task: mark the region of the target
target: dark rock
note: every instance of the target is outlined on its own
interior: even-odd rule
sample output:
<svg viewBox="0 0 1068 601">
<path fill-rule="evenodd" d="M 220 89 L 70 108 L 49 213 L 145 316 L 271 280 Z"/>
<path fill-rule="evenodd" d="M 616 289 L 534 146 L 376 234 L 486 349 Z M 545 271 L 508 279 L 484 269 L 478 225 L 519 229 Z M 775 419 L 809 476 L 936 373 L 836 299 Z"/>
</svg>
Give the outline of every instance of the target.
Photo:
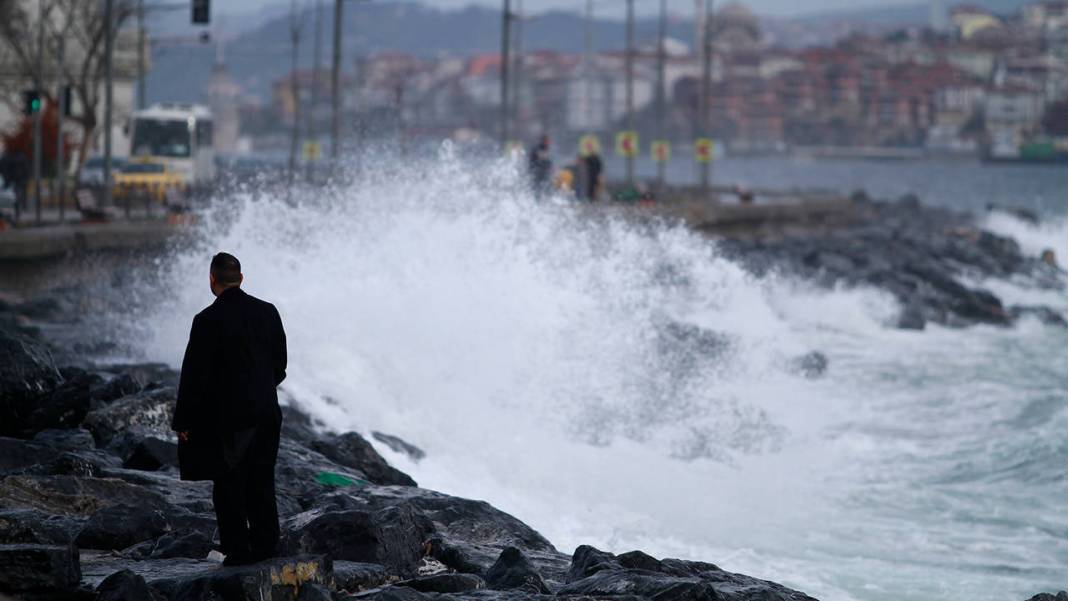
<svg viewBox="0 0 1068 601">
<path fill-rule="evenodd" d="M 84 478 L 64 475 L 56 476 L 18 475 L 5 477 L 0 482 L 0 509 L 35 509 L 54 515 L 89 516 L 106 507 L 121 504 L 147 509 L 170 510 L 171 506 L 160 494 L 147 488 L 111 478 Z"/>
<path fill-rule="evenodd" d="M 134 560 L 113 554 L 89 551 L 82 554 L 83 585 L 97 586 L 107 577 L 121 570 L 129 570 L 141 576 L 156 595 L 169 601 L 234 601 L 295 600 L 303 586 L 315 584 L 329 586 L 332 576 L 329 558 L 320 557 L 290 557 L 273 559 L 246 566 L 222 567 L 219 562 L 178 558 Z"/>
<path fill-rule="evenodd" d="M 143 391 L 117 400 L 110 404 L 90 412 L 85 418 L 84 427 L 92 433 L 98 446 L 105 446 L 118 433 L 125 430 L 135 429 L 139 432 L 156 435 L 164 439 L 171 434 L 170 425 L 173 414 L 176 396 L 175 390 L 171 388 L 158 388 Z"/>
<path fill-rule="evenodd" d="M 567 582 L 573 582 L 587 577 L 605 569 L 617 569 L 621 567 L 615 556 L 609 553 L 603 552 L 589 545 L 580 545 L 573 554 L 571 565 L 567 573 Z"/>
<path fill-rule="evenodd" d="M 246 566 L 204 570 L 197 574 L 188 575 L 181 579 L 164 582 L 149 582 L 157 590 L 164 593 L 172 601 L 201 601 L 205 600 L 234 601 L 262 601 L 266 599 L 297 599 L 303 589 L 317 585 L 328 586 L 332 579 L 331 559 L 321 556 L 302 556 L 276 559 Z"/>
<path fill-rule="evenodd" d="M 93 514 L 75 539 L 75 543 L 81 548 L 109 550 L 120 550 L 142 541 L 158 537 L 171 530 L 171 524 L 161 510 L 120 504 L 107 507 Z"/>
<path fill-rule="evenodd" d="M 1050 593 L 1039 593 L 1027 601 L 1068 601 L 1068 592 L 1061 591 L 1055 595 Z"/>
<path fill-rule="evenodd" d="M 139 392 L 143 389 L 143 384 L 128 373 L 123 373 L 106 380 L 102 378 L 90 386 L 90 397 L 91 409 L 97 409 L 117 399 Z"/>
<path fill-rule="evenodd" d="M 433 531 L 423 539 L 429 543 L 430 555 L 448 567 L 461 572 L 483 575 L 488 568 L 496 562 L 503 549 L 510 546 L 520 549 L 531 561 L 545 578 L 552 580 L 562 579 L 569 565 L 569 557 L 561 554 L 542 536 L 524 523 L 484 502 L 454 497 L 432 491 L 411 487 L 385 487 L 370 486 L 361 488 L 348 488 L 325 495 L 316 500 L 315 506 L 322 509 L 361 508 L 365 510 L 389 507 L 409 508 L 433 524 Z"/>
<path fill-rule="evenodd" d="M 395 586 L 411 588 L 421 592 L 454 593 L 472 591 L 485 588 L 486 584 L 482 578 L 474 574 L 451 573 L 444 573 L 426 576 L 422 576 L 396 583 Z"/>
<path fill-rule="evenodd" d="M 0 435 L 7 436 L 23 434 L 27 429 L 27 419 L 38 403 L 62 382 L 62 378 L 48 350 L 43 344 L 7 330 L 0 329 Z"/>
<path fill-rule="evenodd" d="M 347 510 L 341 511 L 313 510 L 293 516 L 283 524 L 282 544 L 287 553 L 329 554 L 332 558 L 383 565 L 397 575 L 413 574 L 423 555 L 423 545 L 433 527 L 430 521 L 409 507 L 396 506 L 373 510 Z"/>
<path fill-rule="evenodd" d="M 68 516 L 54 515 L 31 509 L 0 510 L 0 544 L 21 543 L 52 545 L 70 545 L 85 523 L 86 519 Z"/>
<path fill-rule="evenodd" d="M 334 580 L 337 589 L 350 592 L 354 592 L 376 587 L 395 579 L 384 566 L 377 564 L 355 562 L 343 560 L 334 560 L 333 565 Z"/>
<path fill-rule="evenodd" d="M 146 437 L 139 442 L 124 462 L 123 468 L 148 471 L 156 471 L 168 467 L 178 467 L 178 448 L 176 443 L 160 439 L 156 437 Z"/>
<path fill-rule="evenodd" d="M 282 437 L 307 446 L 318 439 L 321 425 L 317 426 L 309 415 L 293 404 L 282 404 L 281 409 L 283 417 L 282 428 Z"/>
<path fill-rule="evenodd" d="M 45 445 L 15 438 L 0 437 L 0 474 L 5 474 L 55 459 L 60 454 L 54 449 Z"/>
<path fill-rule="evenodd" d="M 143 577 L 129 570 L 122 570 L 107 577 L 96 589 L 99 601 L 149 601 L 153 599 L 153 594 Z"/>
<path fill-rule="evenodd" d="M 382 433 L 374 430 L 371 435 L 374 439 L 384 444 L 395 452 L 407 455 L 414 461 L 419 461 L 425 457 L 425 452 L 418 447 L 396 436 Z"/>
<path fill-rule="evenodd" d="M 326 587 L 320 584 L 311 583 L 303 585 L 299 588 L 299 592 L 296 601 L 333 601 L 333 597 L 331 591 Z"/>
<path fill-rule="evenodd" d="M 214 546 L 208 535 L 201 531 L 183 530 L 185 531 L 167 533 L 156 541 L 155 547 L 150 554 L 151 558 L 163 559 L 179 557 L 192 558 L 206 558 Z"/>
<path fill-rule="evenodd" d="M 658 572 L 663 571 L 663 567 L 662 562 L 640 551 L 632 551 L 621 554 L 616 557 L 616 559 L 622 568 L 629 569 L 634 569 Z"/>
<path fill-rule="evenodd" d="M 926 318 L 924 317 L 922 308 L 917 304 L 910 304 L 903 307 L 896 326 L 900 329 L 921 331 L 925 329 L 926 325 Z"/>
<path fill-rule="evenodd" d="M 115 467 L 119 464 L 117 458 L 101 451 L 93 450 L 65 452 L 53 458 L 49 458 L 45 463 L 40 463 L 20 471 L 19 474 L 36 475 L 68 475 L 82 477 L 98 477 L 107 467 Z"/>
<path fill-rule="evenodd" d="M 78 550 L 70 545 L 58 546 L 17 544 L 11 545 L 0 545 L 0 590 L 7 591 L 48 590 L 61 590 L 76 587 L 81 579 L 81 575 Z"/>
<path fill-rule="evenodd" d="M 569 583 L 556 593 L 560 596 L 587 595 L 600 597 L 605 596 L 631 595 L 661 601 L 721 601 L 724 597 L 719 596 L 712 585 L 697 578 L 680 578 L 642 571 L 602 570 L 584 579 Z M 777 599 L 774 597 L 754 597 L 754 599 Z"/>
<path fill-rule="evenodd" d="M 21 435 L 32 435 L 44 429 L 77 427 L 88 413 L 90 404 L 89 397 L 89 375 L 81 374 L 59 384 L 55 389 L 39 398 L 37 402 L 26 407 L 21 417 Z"/>
<path fill-rule="evenodd" d="M 1009 313 L 1014 319 L 1018 319 L 1029 316 L 1038 319 L 1042 324 L 1064 327 L 1068 326 L 1068 322 L 1058 311 L 1046 306 L 1034 306 L 1014 305 L 1009 308 Z"/>
<path fill-rule="evenodd" d="M 407 475 L 388 464 L 368 442 L 355 432 L 350 432 L 339 435 L 324 436 L 311 444 L 312 449 L 341 465 L 359 470 L 366 475 L 369 480 L 375 484 L 390 485 L 417 486 L 415 481 Z"/>
<path fill-rule="evenodd" d="M 81 428 L 71 428 L 69 429 L 46 429 L 36 433 L 32 440 L 37 443 L 43 444 L 58 450 L 69 451 L 91 450 L 96 447 L 91 433 Z"/>
<path fill-rule="evenodd" d="M 569 582 L 556 593 L 561 596 L 580 595 L 603 596 L 632 595 L 644 598 L 665 599 L 700 599 L 734 601 L 813 601 L 808 596 L 773 583 L 723 571 L 713 564 L 670 559 L 658 560 L 638 551 L 617 556 L 586 546 L 576 549 L 569 575 Z"/>
<path fill-rule="evenodd" d="M 485 572 L 485 580 L 488 587 L 497 590 L 509 590 L 518 589 L 526 592 L 548 594 L 550 590 L 541 575 L 519 549 L 512 547 L 508 547 L 503 550 L 497 561 Z"/>
<path fill-rule="evenodd" d="M 818 351 L 814 351 L 793 359 L 790 364 L 791 370 L 809 379 L 815 379 L 821 377 L 825 374 L 829 364 L 829 360 L 826 355 Z"/>
<path fill-rule="evenodd" d="M 179 372 L 167 364 L 159 363 L 144 363 L 140 364 L 123 364 L 109 365 L 102 368 L 107 372 L 114 374 L 119 378 L 129 378 L 135 385 L 135 389 L 130 391 L 127 394 L 151 388 L 177 388 L 179 380 Z"/>
</svg>

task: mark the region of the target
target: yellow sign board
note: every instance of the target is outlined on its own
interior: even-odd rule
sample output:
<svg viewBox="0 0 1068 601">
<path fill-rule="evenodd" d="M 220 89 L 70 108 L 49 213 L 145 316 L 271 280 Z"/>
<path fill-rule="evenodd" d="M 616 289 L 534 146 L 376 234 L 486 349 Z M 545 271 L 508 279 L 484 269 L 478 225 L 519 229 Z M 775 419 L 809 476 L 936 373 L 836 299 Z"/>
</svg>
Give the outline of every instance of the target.
<svg viewBox="0 0 1068 601">
<path fill-rule="evenodd" d="M 631 158 L 637 156 L 639 152 L 639 141 L 637 131 L 623 131 L 616 134 L 616 148 L 617 154 L 624 157 Z"/>
<path fill-rule="evenodd" d="M 321 148 L 319 143 L 315 141 L 304 141 L 302 150 L 304 159 L 310 161 L 318 161 L 321 157 Z"/>
<path fill-rule="evenodd" d="M 579 141 L 579 151 L 582 156 L 588 156 L 592 154 L 599 154 L 601 149 L 599 140 L 597 136 L 593 134 L 586 134 L 581 137 Z"/>
<path fill-rule="evenodd" d="M 695 142 L 694 148 L 695 158 L 697 162 L 706 163 L 712 162 L 714 155 L 714 143 L 712 139 L 708 138 L 698 138 Z"/>
<path fill-rule="evenodd" d="M 670 142 L 663 140 L 652 141 L 651 151 L 653 160 L 656 162 L 666 162 L 670 160 L 671 152 L 671 147 Z"/>
</svg>

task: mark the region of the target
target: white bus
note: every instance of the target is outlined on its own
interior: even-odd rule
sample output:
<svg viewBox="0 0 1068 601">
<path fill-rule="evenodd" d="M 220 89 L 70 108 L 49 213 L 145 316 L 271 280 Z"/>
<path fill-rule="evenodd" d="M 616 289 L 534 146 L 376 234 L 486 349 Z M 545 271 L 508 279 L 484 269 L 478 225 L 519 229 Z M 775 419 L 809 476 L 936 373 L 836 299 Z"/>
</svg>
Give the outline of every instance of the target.
<svg viewBox="0 0 1068 601">
<path fill-rule="evenodd" d="M 130 138 L 130 162 L 145 160 L 161 163 L 170 171 L 174 171 L 191 190 L 211 185 L 215 178 L 215 155 L 213 145 L 213 121 L 211 111 L 203 105 L 164 102 L 155 104 L 147 109 L 135 111 L 132 116 Z"/>
</svg>

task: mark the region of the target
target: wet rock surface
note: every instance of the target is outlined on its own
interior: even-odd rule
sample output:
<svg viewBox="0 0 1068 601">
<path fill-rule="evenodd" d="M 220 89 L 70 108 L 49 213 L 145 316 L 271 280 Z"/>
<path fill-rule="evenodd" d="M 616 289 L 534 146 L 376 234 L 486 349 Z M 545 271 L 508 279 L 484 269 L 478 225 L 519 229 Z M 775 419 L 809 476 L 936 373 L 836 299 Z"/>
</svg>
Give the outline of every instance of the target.
<svg viewBox="0 0 1068 601">
<path fill-rule="evenodd" d="M 720 250 L 759 274 L 774 272 L 796 274 L 823 285 L 869 286 L 888 292 L 899 301 L 902 309 L 896 325 L 902 329 L 923 330 L 928 322 L 957 328 L 977 324 L 1009 325 L 1023 315 L 1033 315 L 1047 324 L 1061 325 L 1065 318 L 1049 307 L 1008 307 L 998 296 L 974 283 L 989 279 L 1016 279 L 1038 288 L 1063 289 L 1063 272 L 1034 256 L 1025 255 L 1015 240 L 982 230 L 973 214 L 922 206 L 915 198 L 904 198 L 897 202 L 874 202 L 859 194 L 854 203 L 855 220 L 832 230 L 778 235 L 771 237 L 730 238 L 719 241 Z"/>
<path fill-rule="evenodd" d="M 330 433 L 291 402 L 286 406 L 276 477 L 284 557 L 242 567 L 221 567 L 210 483 L 181 481 L 175 465 L 175 437 L 168 429 L 176 397 L 177 372 L 159 364 L 92 365 L 85 359 L 66 365 L 78 352 L 40 335 L 51 327 L 26 318 L 67 319 L 67 300 L 56 301 L 0 304 L 0 592 L 22 599 L 196 601 L 313 601 L 331 599 L 551 599 L 662 599 L 701 598 L 690 593 L 734 594 L 732 586 L 742 581 L 752 595 L 708 598 L 753 599 L 807 599 L 803 595 L 775 585 L 710 569 L 676 573 L 659 566 L 670 565 L 639 553 L 616 557 L 600 553 L 605 569 L 590 574 L 528 525 L 484 502 L 459 498 L 416 487 L 415 480 L 389 464 L 375 447 L 419 461 L 426 454 L 413 443 L 376 431 L 370 441 L 356 432 Z M 722 341 L 696 332 L 670 330 L 666 335 L 689 340 L 703 353 L 721 353 Z M 824 367 L 816 357 L 800 358 L 797 370 L 818 372 Z"/>
</svg>

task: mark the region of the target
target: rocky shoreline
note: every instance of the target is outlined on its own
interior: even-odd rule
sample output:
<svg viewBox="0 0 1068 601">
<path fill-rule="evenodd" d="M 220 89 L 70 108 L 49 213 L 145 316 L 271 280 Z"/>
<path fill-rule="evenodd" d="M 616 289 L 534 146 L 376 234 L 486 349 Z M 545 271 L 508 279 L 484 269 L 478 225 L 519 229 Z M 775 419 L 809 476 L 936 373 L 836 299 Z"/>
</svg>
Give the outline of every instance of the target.
<svg viewBox="0 0 1068 601">
<path fill-rule="evenodd" d="M 176 469 L 177 446 L 168 426 L 175 402 L 177 373 L 162 364 L 61 367 L 29 314 L 48 318 L 49 302 L 0 304 L 0 592 L 23 600 L 196 601 L 492 599 L 747 600 L 804 601 L 812 597 L 777 584 L 725 571 L 710 563 L 654 558 L 639 551 L 616 556 L 584 545 L 568 557 L 526 524 L 484 502 L 453 497 L 418 487 L 412 478 L 389 465 L 361 434 L 325 432 L 294 405 L 287 405 L 276 477 L 284 557 L 249 566 L 224 568 L 213 554 L 215 530 L 209 483 L 181 482 Z M 417 457 L 423 451 L 395 437 L 375 432 L 380 442 Z"/>
<path fill-rule="evenodd" d="M 285 557 L 249 566 L 224 569 L 218 560 L 209 484 L 179 481 L 175 440 L 168 427 L 175 400 L 177 372 L 160 364 L 97 365 L 86 362 L 61 324 L 74 318 L 60 296 L 25 302 L 0 296 L 0 594 L 27 600 L 163 601 L 254 600 L 585 599 L 654 600 L 801 601 L 813 598 L 778 584 L 722 570 L 711 563 L 654 558 L 638 550 L 616 556 L 585 545 L 567 556 L 523 522 L 487 504 L 419 488 L 412 478 L 388 464 L 359 433 L 328 433 L 290 399 L 287 406 L 276 478 Z M 717 241 L 720 249 L 759 274 L 778 269 L 828 285 L 870 285 L 891 292 L 904 306 L 897 327 L 923 329 L 928 322 L 962 327 L 974 324 L 1008 325 L 1028 313 L 1050 324 L 1065 326 L 1064 317 L 1048 307 L 1011 307 L 986 290 L 967 284 L 987 277 L 1021 278 L 1038 287 L 1064 290 L 1063 271 L 1036 257 L 1025 256 L 1015 241 L 981 230 L 971 215 L 922 207 L 911 198 L 893 204 L 856 196 L 857 218 L 829 233 Z M 419 460 L 423 451 L 394 436 L 376 431 L 375 440 Z M 1038 595 L 1031 601 L 1068 601 L 1063 593 Z M 811 369 L 822 374 L 826 359 Z"/>
<path fill-rule="evenodd" d="M 903 307 L 896 325 L 903 329 L 923 330 L 929 322 L 956 328 L 982 324 L 1007 326 L 1024 316 L 1033 316 L 1050 325 L 1068 326 L 1068 320 L 1056 310 L 1045 306 L 1006 305 L 996 294 L 972 283 L 989 279 L 1015 279 L 1039 289 L 1064 291 L 1067 273 L 1040 257 L 1026 255 L 1016 240 L 984 230 L 972 213 L 923 206 L 914 195 L 894 201 L 876 201 L 861 192 L 854 193 L 849 218 L 824 228 L 817 224 L 791 232 L 781 231 L 772 236 L 717 239 L 720 250 L 755 273 L 782 272 L 827 286 L 870 286 L 890 293 Z M 1008 211 L 1025 220 L 1038 223 L 1038 216 L 1019 210 Z"/>
</svg>

